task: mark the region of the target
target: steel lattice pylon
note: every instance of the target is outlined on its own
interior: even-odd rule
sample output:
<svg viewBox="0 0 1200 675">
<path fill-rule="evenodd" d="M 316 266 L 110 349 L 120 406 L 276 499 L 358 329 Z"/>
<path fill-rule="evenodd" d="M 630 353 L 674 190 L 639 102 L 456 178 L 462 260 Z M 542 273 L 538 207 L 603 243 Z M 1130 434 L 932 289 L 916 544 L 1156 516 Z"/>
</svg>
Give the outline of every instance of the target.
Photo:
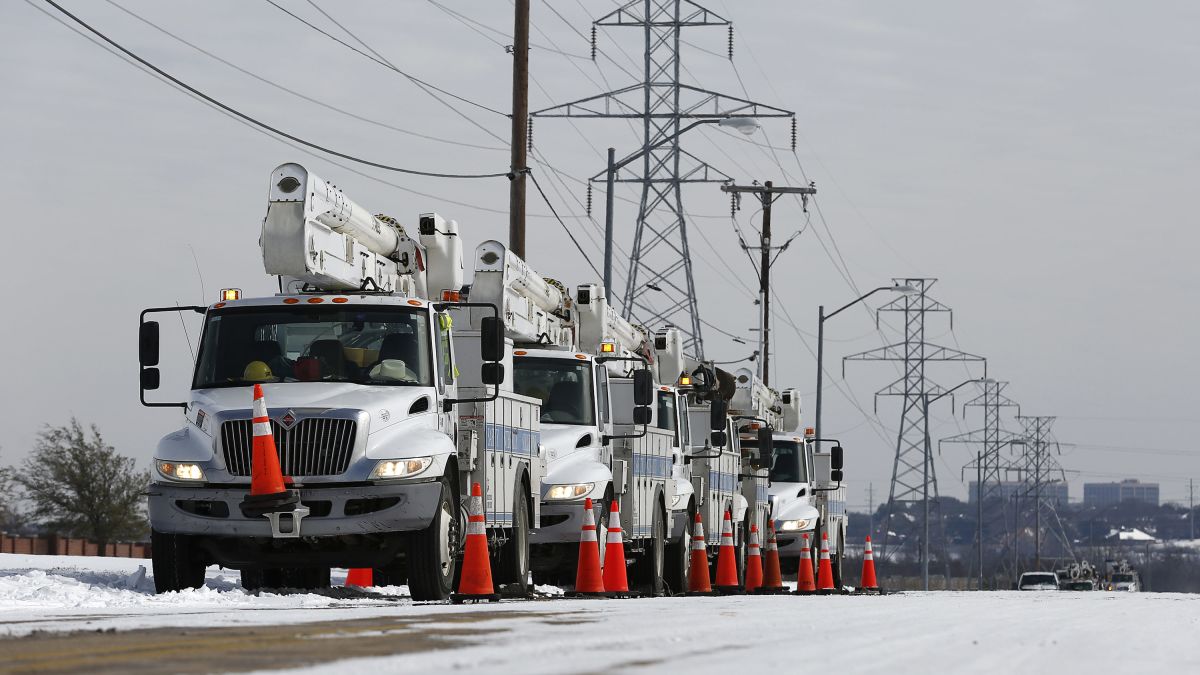
<svg viewBox="0 0 1200 675">
<path fill-rule="evenodd" d="M 702 322 L 696 295 L 681 185 L 696 182 L 726 182 L 732 179 L 679 147 L 682 120 L 721 120 L 731 116 L 770 117 L 794 117 L 793 112 L 680 83 L 680 34 L 683 28 L 730 25 L 729 21 L 689 0 L 634 0 L 593 22 L 597 26 L 642 28 L 645 41 L 643 81 L 623 88 L 534 112 L 531 117 L 618 118 L 640 119 L 642 123 L 642 148 L 620 162 L 641 157 L 640 172 L 620 171 L 615 182 L 640 183 L 642 188 L 626 286 L 622 295 L 622 315 L 652 328 L 665 324 L 678 325 L 685 335 L 685 348 L 697 356 L 703 356 Z M 656 299 L 664 299 L 670 304 L 655 308 Z"/>
<path fill-rule="evenodd" d="M 891 557 L 890 542 L 891 522 L 895 503 L 921 501 L 930 496 L 937 505 L 938 495 L 936 475 L 933 463 L 927 455 L 930 450 L 926 401 L 944 395 L 947 390 L 926 378 L 926 362 L 934 361 L 983 362 L 983 357 L 925 342 L 925 314 L 937 312 L 951 313 L 950 308 L 928 296 L 927 291 L 937 280 L 930 278 L 898 278 L 893 281 L 898 285 L 911 287 L 914 292 L 897 298 L 879 308 L 877 312 L 898 312 L 904 315 L 905 341 L 845 357 L 844 361 L 895 361 L 904 363 L 901 378 L 876 393 L 876 402 L 879 396 L 900 396 L 903 400 L 885 525 L 883 555 Z"/>
<path fill-rule="evenodd" d="M 989 379 L 982 382 L 980 395 L 964 404 L 964 414 L 967 407 L 981 407 L 984 413 L 984 428 L 941 439 L 940 443 L 965 443 L 982 445 L 982 449 L 976 461 L 968 464 L 965 468 L 978 469 L 979 477 L 976 486 L 978 528 L 977 547 L 979 575 L 981 585 L 984 575 L 984 555 L 986 536 L 986 523 L 995 520 L 997 510 L 1003 513 L 1003 504 L 996 499 L 1001 493 L 1001 449 L 1021 436 L 1003 428 L 1001 422 L 1002 408 L 1015 407 L 1019 416 L 1019 405 L 1002 393 L 1009 383 Z"/>
</svg>

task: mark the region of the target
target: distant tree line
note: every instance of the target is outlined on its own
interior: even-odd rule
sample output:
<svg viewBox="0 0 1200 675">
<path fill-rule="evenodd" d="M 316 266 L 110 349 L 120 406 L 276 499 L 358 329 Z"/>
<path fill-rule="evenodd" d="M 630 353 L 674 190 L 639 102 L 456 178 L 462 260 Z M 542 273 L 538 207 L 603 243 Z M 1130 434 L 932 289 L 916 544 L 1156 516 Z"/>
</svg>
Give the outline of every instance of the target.
<svg viewBox="0 0 1200 675">
<path fill-rule="evenodd" d="M 96 542 L 102 553 L 110 542 L 144 539 L 148 534 L 144 494 L 150 479 L 149 471 L 137 469 L 135 460 L 121 454 L 104 440 L 95 424 L 85 427 L 73 417 L 65 426 L 45 426 L 38 434 L 31 452 L 18 467 L 0 467 L 0 530 L 11 532 L 34 529 L 66 536 L 86 538 Z"/>
</svg>

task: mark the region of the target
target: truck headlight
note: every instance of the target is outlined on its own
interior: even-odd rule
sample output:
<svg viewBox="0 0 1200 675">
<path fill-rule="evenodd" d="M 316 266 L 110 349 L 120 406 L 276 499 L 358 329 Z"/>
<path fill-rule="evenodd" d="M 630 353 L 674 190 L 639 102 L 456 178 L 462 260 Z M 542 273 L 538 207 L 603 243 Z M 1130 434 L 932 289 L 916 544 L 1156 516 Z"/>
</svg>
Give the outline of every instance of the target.
<svg viewBox="0 0 1200 675">
<path fill-rule="evenodd" d="M 428 469 L 432 462 L 432 457 L 426 457 L 390 460 L 383 460 L 378 463 L 371 474 L 370 479 L 384 479 L 405 478 L 415 476 Z"/>
<path fill-rule="evenodd" d="M 203 470 L 198 464 L 192 463 L 184 463 L 164 461 L 157 461 L 156 465 L 160 474 L 168 479 L 190 481 L 203 481 L 205 477 Z"/>
<path fill-rule="evenodd" d="M 584 483 L 560 485 L 554 485 L 547 491 L 546 500 L 567 500 L 580 498 L 588 494 L 594 489 L 595 483 L 594 482 Z"/>
<path fill-rule="evenodd" d="M 784 520 L 779 522 L 779 526 L 777 529 L 780 531 L 800 531 L 808 529 L 812 526 L 813 522 L 807 519 L 795 519 L 793 520 Z"/>
</svg>

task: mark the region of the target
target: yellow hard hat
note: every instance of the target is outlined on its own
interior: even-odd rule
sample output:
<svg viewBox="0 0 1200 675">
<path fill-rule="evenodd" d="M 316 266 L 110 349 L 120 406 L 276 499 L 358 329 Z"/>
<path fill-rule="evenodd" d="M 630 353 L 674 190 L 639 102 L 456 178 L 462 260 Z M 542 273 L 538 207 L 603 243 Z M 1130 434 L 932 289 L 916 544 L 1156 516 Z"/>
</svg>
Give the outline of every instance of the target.
<svg viewBox="0 0 1200 675">
<path fill-rule="evenodd" d="M 243 380 L 257 382 L 264 382 L 273 379 L 274 376 L 268 364 L 262 361 L 256 360 L 248 363 L 243 372 Z"/>
</svg>

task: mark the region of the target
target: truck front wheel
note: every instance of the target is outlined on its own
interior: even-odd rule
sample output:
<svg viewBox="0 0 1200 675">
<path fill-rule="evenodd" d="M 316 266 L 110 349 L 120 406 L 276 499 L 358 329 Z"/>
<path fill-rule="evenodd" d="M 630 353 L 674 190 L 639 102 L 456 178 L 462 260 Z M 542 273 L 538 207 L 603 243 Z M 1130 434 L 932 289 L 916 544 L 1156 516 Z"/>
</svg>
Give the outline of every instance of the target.
<svg viewBox="0 0 1200 675">
<path fill-rule="evenodd" d="M 529 545 L 528 490 L 523 484 L 519 486 L 514 502 L 511 534 L 507 542 L 499 548 L 499 583 L 506 585 L 505 594 L 514 597 L 524 597 L 529 594 L 530 560 Z"/>
<path fill-rule="evenodd" d="M 441 489 L 440 496 L 433 520 L 428 527 L 407 537 L 406 548 L 407 569 L 411 596 L 414 601 L 441 601 L 449 597 L 454 585 L 460 537 L 459 504 L 449 480 L 444 476 L 440 481 Z"/>
<path fill-rule="evenodd" d="M 665 573 L 665 579 L 666 585 L 672 594 L 682 594 L 687 592 L 691 557 L 690 545 L 692 540 L 695 514 L 695 507 L 690 505 L 687 511 L 686 524 L 676 541 L 666 548 L 668 564 Z"/>
<path fill-rule="evenodd" d="M 206 564 L 194 546 L 190 536 L 152 531 L 152 564 L 156 592 L 161 593 L 201 587 L 204 582 Z"/>
</svg>

